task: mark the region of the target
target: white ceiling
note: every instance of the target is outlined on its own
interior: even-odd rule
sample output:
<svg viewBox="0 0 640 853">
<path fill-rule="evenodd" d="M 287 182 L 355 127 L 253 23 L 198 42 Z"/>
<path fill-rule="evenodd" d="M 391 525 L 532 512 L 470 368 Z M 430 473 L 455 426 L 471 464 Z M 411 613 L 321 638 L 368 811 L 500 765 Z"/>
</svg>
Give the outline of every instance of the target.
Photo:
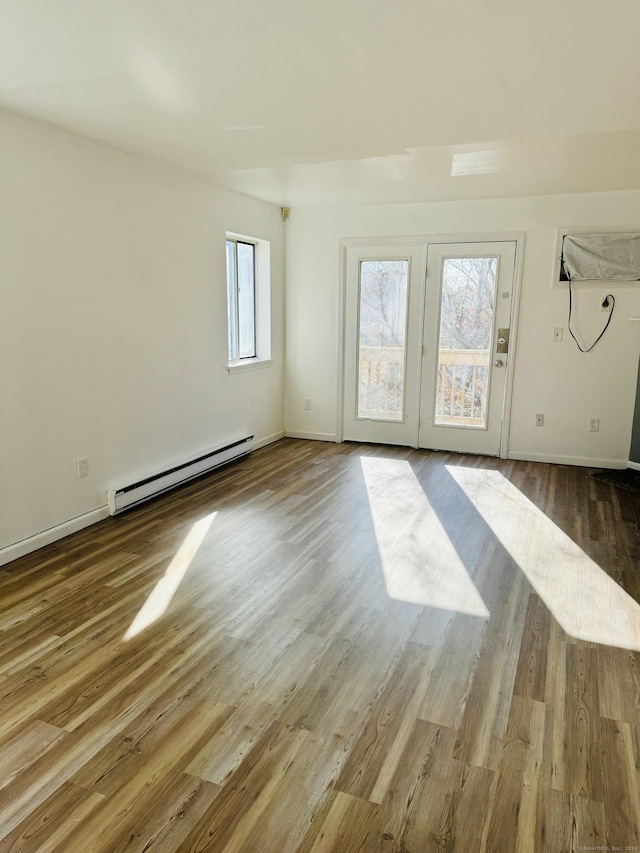
<svg viewBox="0 0 640 853">
<path fill-rule="evenodd" d="M 280 205 L 420 201 L 640 188 L 640 5 L 637 0 L 329 0 L 312 4 L 306 0 L 0 0 L 0 105 L 118 146 L 210 175 L 219 183 Z"/>
</svg>

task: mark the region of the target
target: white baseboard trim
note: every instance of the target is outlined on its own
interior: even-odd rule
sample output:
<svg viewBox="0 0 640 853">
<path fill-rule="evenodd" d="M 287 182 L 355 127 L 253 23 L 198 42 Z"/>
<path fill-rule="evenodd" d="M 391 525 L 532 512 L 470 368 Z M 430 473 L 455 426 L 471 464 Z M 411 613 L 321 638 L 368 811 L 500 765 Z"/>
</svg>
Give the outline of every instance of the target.
<svg viewBox="0 0 640 853">
<path fill-rule="evenodd" d="M 9 546 L 0 549 L 0 566 L 19 558 L 103 520 L 109 516 L 109 509 L 106 505 L 99 508 L 69 520 Z"/>
<path fill-rule="evenodd" d="M 539 453 L 515 450 L 509 450 L 507 456 L 508 459 L 523 461 L 531 461 L 582 467 L 614 469 L 626 469 L 628 462 L 615 459 L 606 459 L 572 456 Z"/>
<path fill-rule="evenodd" d="M 640 463 L 631 461 L 628 461 L 627 466 L 629 468 L 633 470 L 640 471 Z"/>
<path fill-rule="evenodd" d="M 253 445 L 253 449 L 256 450 L 275 442 L 285 437 L 285 431 L 283 430 L 278 432 L 257 440 L 254 439 Z"/>
<path fill-rule="evenodd" d="M 302 432 L 298 431 L 286 430 L 285 433 L 286 437 L 293 438 L 312 440 L 331 442 L 337 442 L 337 437 L 335 433 Z"/>
</svg>

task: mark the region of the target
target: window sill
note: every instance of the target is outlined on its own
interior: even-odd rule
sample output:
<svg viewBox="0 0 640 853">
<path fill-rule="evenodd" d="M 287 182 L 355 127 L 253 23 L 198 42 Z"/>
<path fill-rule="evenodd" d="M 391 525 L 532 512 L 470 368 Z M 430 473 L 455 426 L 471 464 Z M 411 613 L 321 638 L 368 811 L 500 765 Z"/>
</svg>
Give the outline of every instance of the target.
<svg viewBox="0 0 640 853">
<path fill-rule="evenodd" d="M 271 367 L 273 363 L 272 359 L 265 359 L 256 358 L 252 359 L 244 359 L 241 361 L 228 363 L 227 368 L 229 374 L 233 374 L 261 369 Z"/>
</svg>

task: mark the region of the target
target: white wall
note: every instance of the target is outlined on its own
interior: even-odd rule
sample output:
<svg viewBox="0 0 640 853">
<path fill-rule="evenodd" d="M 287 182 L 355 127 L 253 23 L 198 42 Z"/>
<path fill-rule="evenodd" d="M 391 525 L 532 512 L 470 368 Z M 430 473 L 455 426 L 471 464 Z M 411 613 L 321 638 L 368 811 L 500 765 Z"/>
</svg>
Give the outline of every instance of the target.
<svg viewBox="0 0 640 853">
<path fill-rule="evenodd" d="M 640 285 L 620 284 L 610 287 L 617 300 L 615 314 L 607 334 L 590 355 L 580 354 L 567 331 L 568 296 L 566 286 L 553 283 L 556 228 L 640 226 L 640 192 L 628 192 L 427 204 L 292 209 L 287 226 L 286 245 L 287 295 L 285 427 L 292 434 L 331 439 L 336 435 L 339 388 L 339 239 L 427 235 L 480 235 L 495 232 L 526 232 L 525 253 L 509 447 L 511 456 L 599 465 L 621 465 L 628 459 L 640 338 L 637 324 L 628 323 L 628 316 L 640 313 Z M 603 285 L 579 284 L 577 323 L 588 334 L 603 321 L 597 304 Z M 600 417 L 600 433 L 587 432 L 588 417 Z M 552 327 L 564 327 L 563 343 L 551 343 Z M 535 427 L 535 413 L 545 414 L 545 427 Z M 303 411 L 303 398 L 312 398 L 312 411 Z"/>
<path fill-rule="evenodd" d="M 107 488 L 252 432 L 259 440 L 277 436 L 283 430 L 283 231 L 278 208 L 215 187 L 204 178 L 110 148 L 9 113 L 2 113 L 0 128 L 0 182 L 2 250 L 0 282 L 0 549 L 105 506 Z M 225 230 L 231 230 L 272 241 L 272 368 L 229 376 L 226 367 Z M 88 456 L 90 475 L 77 479 L 76 458 Z"/>
</svg>

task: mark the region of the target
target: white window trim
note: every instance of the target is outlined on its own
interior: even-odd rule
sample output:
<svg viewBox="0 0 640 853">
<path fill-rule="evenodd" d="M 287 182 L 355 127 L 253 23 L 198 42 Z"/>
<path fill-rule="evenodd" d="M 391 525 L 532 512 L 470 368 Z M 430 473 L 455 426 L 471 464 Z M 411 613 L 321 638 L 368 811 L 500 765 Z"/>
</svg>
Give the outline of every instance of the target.
<svg viewBox="0 0 640 853">
<path fill-rule="evenodd" d="M 271 304 L 270 271 L 270 242 L 265 240 L 234 232 L 226 232 L 226 239 L 250 243 L 255 246 L 255 312 L 256 356 L 249 358 L 245 358 L 227 361 L 227 371 L 232 374 L 267 368 L 272 365 L 271 352 Z"/>
<path fill-rule="evenodd" d="M 273 363 L 272 359 L 260 359 L 258 356 L 253 358 L 247 358 L 227 363 L 227 369 L 230 374 L 245 372 L 260 369 L 271 367 Z"/>
</svg>

